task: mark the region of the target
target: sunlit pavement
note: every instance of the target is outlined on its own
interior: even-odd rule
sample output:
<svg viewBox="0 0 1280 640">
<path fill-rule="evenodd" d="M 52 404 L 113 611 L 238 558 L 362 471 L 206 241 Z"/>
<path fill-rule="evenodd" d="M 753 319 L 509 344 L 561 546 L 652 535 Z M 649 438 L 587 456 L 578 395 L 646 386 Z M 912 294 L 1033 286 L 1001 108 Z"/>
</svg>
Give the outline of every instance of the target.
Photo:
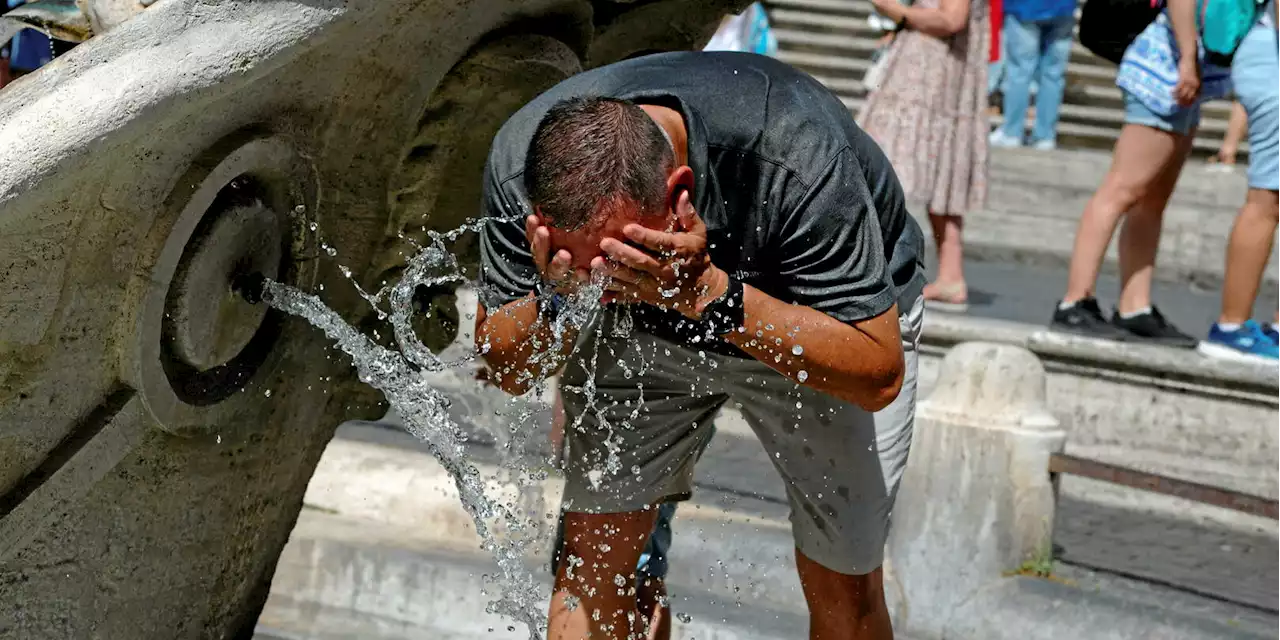
<svg viewBox="0 0 1280 640">
<path fill-rule="evenodd" d="M 1066 287 L 1067 275 L 1064 267 L 970 260 L 965 263 L 970 299 L 969 316 L 1006 320 L 1042 326 L 1047 324 Z M 1216 320 L 1221 301 L 1220 291 L 1203 289 L 1189 284 L 1157 281 L 1153 288 L 1153 301 L 1171 322 L 1187 333 L 1198 338 L 1206 336 L 1211 323 Z M 1116 275 L 1104 273 L 1098 280 L 1097 295 L 1105 313 L 1110 314 L 1118 298 L 1119 280 Z M 1276 287 L 1262 286 L 1253 316 L 1263 322 L 1271 320 L 1278 309 Z"/>
<path fill-rule="evenodd" d="M 404 434 L 374 427 L 342 428 L 317 472 L 292 540 L 281 559 L 271 597 L 260 621 L 260 640 L 297 640 L 526 638 L 523 628 L 483 612 L 494 591 L 481 577 L 494 567 L 480 550 L 443 474 L 417 443 Z M 785 508 L 781 501 L 724 490 L 741 479 L 728 471 L 748 467 L 753 455 L 729 435 L 705 455 L 697 496 L 676 518 L 670 581 L 673 607 L 690 622 L 677 625 L 677 637 L 707 639 L 804 638 L 803 599 L 794 578 Z M 1275 613 L 1178 589 L 1060 562 L 1051 581 L 1012 578 L 1010 594 L 1023 599 L 1006 612 L 992 611 L 994 617 L 1007 616 L 1010 625 L 1025 624 L 1028 616 L 1044 616 L 1043 639 L 1066 638 L 1051 620 L 1053 612 L 1080 610 L 1098 625 L 1148 616 L 1153 626 L 1176 624 L 1192 628 L 1187 638 L 1274 638 Z M 1126 534 L 1149 536 L 1150 546 L 1166 548 L 1192 571 L 1198 562 L 1207 570 L 1213 558 L 1196 552 L 1212 538 L 1158 519 L 1147 519 L 1147 531 Z M 540 512 L 555 501 L 558 489 L 555 480 L 519 502 Z M 1094 543 L 1115 553 L 1134 548 L 1123 532 L 1102 529 Z M 1062 517 L 1095 527 L 1108 521 L 1087 523 L 1089 513 L 1064 502 Z M 1276 565 L 1273 541 L 1252 561 L 1263 567 Z M 1061 541 L 1075 546 L 1090 540 L 1085 527 L 1075 537 L 1059 535 Z M 530 557 L 529 566 L 546 581 L 543 557 Z M 496 460 L 479 449 L 476 461 L 490 469 Z M 1160 563 L 1159 553 L 1145 559 Z"/>
</svg>

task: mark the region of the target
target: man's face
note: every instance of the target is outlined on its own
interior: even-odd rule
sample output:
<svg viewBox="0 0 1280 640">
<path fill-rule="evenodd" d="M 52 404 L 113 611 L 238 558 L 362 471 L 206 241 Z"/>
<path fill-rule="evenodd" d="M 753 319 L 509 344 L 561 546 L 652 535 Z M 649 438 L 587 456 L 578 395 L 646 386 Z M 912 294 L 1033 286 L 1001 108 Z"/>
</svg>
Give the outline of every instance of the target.
<svg viewBox="0 0 1280 640">
<path fill-rule="evenodd" d="M 571 253 L 573 269 L 589 270 L 593 258 L 605 256 L 599 245 L 606 238 L 616 239 L 622 242 L 629 242 L 622 231 L 626 225 L 634 223 L 654 229 L 667 230 L 672 226 L 673 216 L 668 212 L 656 215 L 642 215 L 633 204 L 617 205 L 607 216 L 603 216 L 603 222 L 590 224 L 573 231 L 563 231 L 549 224 L 552 255 L 562 249 Z"/>
</svg>

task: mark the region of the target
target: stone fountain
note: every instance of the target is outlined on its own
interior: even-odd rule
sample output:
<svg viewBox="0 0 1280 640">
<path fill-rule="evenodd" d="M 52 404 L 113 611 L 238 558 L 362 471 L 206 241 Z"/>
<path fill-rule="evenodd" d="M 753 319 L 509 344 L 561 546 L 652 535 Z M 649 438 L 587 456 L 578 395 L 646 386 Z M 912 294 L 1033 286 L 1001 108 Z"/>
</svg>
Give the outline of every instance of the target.
<svg viewBox="0 0 1280 640">
<path fill-rule="evenodd" d="M 244 302 L 230 287 L 236 276 L 257 272 L 319 295 L 348 318 L 375 329 L 379 321 L 342 272 L 344 266 L 366 291 L 396 277 L 413 245 L 430 231 L 453 228 L 477 213 L 481 170 L 490 138 L 510 112 L 546 88 L 581 69 L 653 51 L 696 48 L 741 0 L 263 0 L 45 1 L 6 16 L 0 38 L 22 25 L 85 43 L 0 92 L 0 390 L 0 638 L 248 638 L 317 461 L 339 421 L 381 414 L 380 398 L 355 380 L 349 362 L 304 322 Z M 419 324 L 427 344 L 448 345 L 460 319 L 439 313 Z M 426 292 L 423 308 L 452 309 L 451 290 Z"/>
</svg>

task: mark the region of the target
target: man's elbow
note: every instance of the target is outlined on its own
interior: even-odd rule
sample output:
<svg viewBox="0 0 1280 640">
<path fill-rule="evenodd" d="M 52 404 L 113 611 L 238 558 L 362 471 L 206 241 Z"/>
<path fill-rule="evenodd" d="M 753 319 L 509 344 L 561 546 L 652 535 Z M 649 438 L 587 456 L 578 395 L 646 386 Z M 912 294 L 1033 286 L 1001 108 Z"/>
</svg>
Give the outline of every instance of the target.
<svg viewBox="0 0 1280 640">
<path fill-rule="evenodd" d="M 860 408 L 870 412 L 880 411 L 896 400 L 902 389 L 905 373 L 904 361 L 901 352 L 896 352 L 881 365 L 875 368 L 862 386 L 863 392 L 856 402 Z"/>
<path fill-rule="evenodd" d="M 530 375 L 520 375 L 514 371 L 509 363 L 512 358 L 501 348 L 492 348 L 492 343 L 487 343 L 491 348 L 483 348 L 481 338 L 477 334 L 476 347 L 485 366 L 484 380 L 508 394 L 514 396 L 524 395 L 533 385 Z"/>
</svg>

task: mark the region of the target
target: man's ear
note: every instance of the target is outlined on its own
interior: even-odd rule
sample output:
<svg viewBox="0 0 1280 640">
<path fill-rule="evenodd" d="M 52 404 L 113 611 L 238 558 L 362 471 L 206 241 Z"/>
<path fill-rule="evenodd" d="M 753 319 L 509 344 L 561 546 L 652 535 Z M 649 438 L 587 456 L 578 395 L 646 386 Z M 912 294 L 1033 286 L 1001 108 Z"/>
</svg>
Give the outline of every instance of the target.
<svg viewBox="0 0 1280 640">
<path fill-rule="evenodd" d="M 545 215 L 544 215 L 539 206 L 534 205 L 532 215 L 536 220 L 539 226 L 546 227 L 549 231 L 555 228 L 550 219 Z"/>
<path fill-rule="evenodd" d="M 693 202 L 694 176 L 693 169 L 685 164 L 676 168 L 668 174 L 666 183 L 668 211 L 672 214 L 679 214 L 680 192 L 688 191 L 690 201 Z"/>
</svg>

